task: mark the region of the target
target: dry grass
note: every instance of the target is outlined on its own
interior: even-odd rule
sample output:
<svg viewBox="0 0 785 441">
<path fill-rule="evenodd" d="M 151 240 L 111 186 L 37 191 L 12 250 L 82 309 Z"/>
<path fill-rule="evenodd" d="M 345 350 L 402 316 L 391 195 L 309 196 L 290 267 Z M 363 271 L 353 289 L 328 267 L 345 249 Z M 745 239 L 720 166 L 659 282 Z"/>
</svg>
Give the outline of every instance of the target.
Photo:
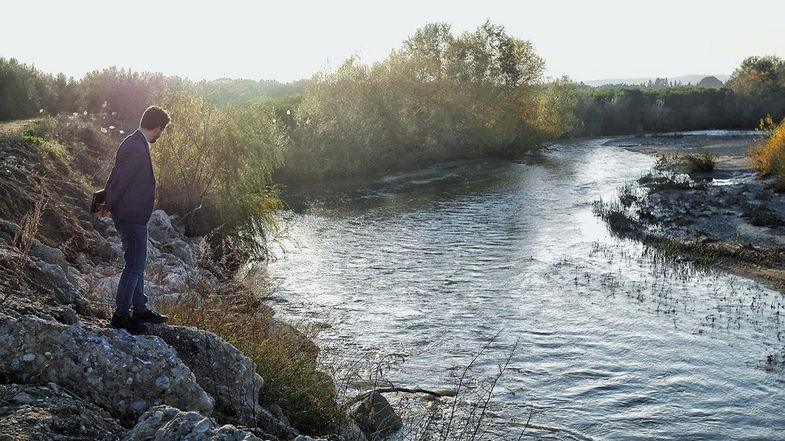
<svg viewBox="0 0 785 441">
<path fill-rule="evenodd" d="M 199 277 L 189 280 L 187 292 L 158 306 L 160 310 L 170 316 L 172 325 L 192 326 L 215 333 L 237 348 L 256 363 L 258 373 L 266 380 L 261 393 L 261 404 L 267 406 L 277 404 L 282 408 L 294 427 L 307 434 L 318 435 L 335 432 L 345 419 L 344 414 L 336 401 L 337 392 L 332 377 L 317 369 L 318 348 L 312 342 L 307 332 L 303 333 L 273 318 L 273 311 L 263 304 L 265 293 L 254 292 L 247 284 L 235 281 L 224 281 L 218 287 Z M 205 260 L 210 251 L 205 251 L 199 260 Z"/>
<path fill-rule="evenodd" d="M 19 228 L 16 233 L 13 239 L 13 244 L 20 252 L 10 264 L 10 273 L 7 279 L 7 285 L 4 284 L 4 293 L 0 300 L 0 305 L 6 302 L 13 294 L 17 293 L 22 287 L 22 281 L 25 276 L 25 267 L 37 233 L 44 210 L 47 205 L 42 196 L 36 200 L 32 209 L 22 217 Z"/>
<path fill-rule="evenodd" d="M 706 173 L 714 171 L 718 157 L 715 153 L 704 152 L 693 154 L 688 154 L 682 157 L 684 167 L 687 174 L 691 175 L 694 173 Z"/>
</svg>

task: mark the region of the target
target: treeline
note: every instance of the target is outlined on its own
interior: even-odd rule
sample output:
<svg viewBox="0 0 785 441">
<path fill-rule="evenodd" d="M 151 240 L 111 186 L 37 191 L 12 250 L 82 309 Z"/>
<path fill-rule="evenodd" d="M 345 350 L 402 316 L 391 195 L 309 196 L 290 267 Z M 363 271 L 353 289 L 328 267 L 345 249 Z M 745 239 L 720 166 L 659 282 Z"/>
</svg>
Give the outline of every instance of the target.
<svg viewBox="0 0 785 441">
<path fill-rule="evenodd" d="M 544 64 L 530 43 L 508 35 L 503 27 L 486 22 L 475 31 L 455 36 L 447 24 L 430 24 L 420 29 L 385 60 L 368 66 L 353 58 L 348 60 L 333 73 L 319 74 L 312 79 L 300 104 L 283 122 L 285 147 L 284 167 L 277 175 L 286 181 L 314 181 L 338 177 L 352 177 L 426 165 L 438 161 L 486 156 L 510 156 L 538 146 L 542 141 L 565 133 L 557 109 L 561 101 L 556 95 L 561 89 L 542 88 L 541 80 Z"/>
<path fill-rule="evenodd" d="M 572 134 L 580 136 L 592 136 L 707 129 L 752 129 L 760 117 L 750 113 L 743 116 L 743 99 L 730 89 L 712 89 L 693 87 L 678 87 L 674 88 L 645 90 L 634 89 L 581 91 L 577 93 L 577 104 L 575 111 L 579 123 Z"/>
<path fill-rule="evenodd" d="M 754 129 L 761 119 L 769 115 L 778 120 L 785 117 L 785 61 L 775 56 L 751 57 L 744 60 L 723 88 L 683 87 L 645 89 L 586 90 L 576 87 L 574 92 L 577 105 L 574 111 L 578 124 L 570 135 L 591 136 L 706 129 Z"/>
<path fill-rule="evenodd" d="M 709 76 L 702 79 L 694 85 L 690 83 L 685 85 L 682 81 L 669 81 L 668 78 L 657 78 L 654 80 L 649 80 L 645 83 L 633 84 L 622 83 L 608 84 L 593 87 L 582 83 L 578 84 L 579 88 L 601 90 L 628 89 L 660 89 L 678 87 L 691 87 L 693 86 L 701 88 L 718 88 L 723 86 L 723 82 L 713 76 Z"/>
<path fill-rule="evenodd" d="M 352 57 L 333 72 L 325 72 L 295 83 L 227 79 L 197 82 L 156 73 L 141 73 L 113 67 L 89 73 L 79 80 L 45 74 L 31 66 L 0 58 L 0 120 L 27 118 L 44 113 L 99 115 L 102 126 L 134 128 L 144 108 L 153 103 L 172 109 L 173 121 L 157 150 L 162 207 L 185 218 L 191 232 L 202 234 L 217 226 L 258 236 L 265 226 L 247 221 L 251 218 L 262 219 L 276 203 L 276 184 L 308 183 L 337 178 L 354 178 L 421 167 L 440 161 L 495 156 L 511 157 L 556 138 L 686 130 L 753 128 L 768 114 L 778 121 L 785 116 L 785 63 L 775 56 L 746 58 L 723 88 L 683 87 L 608 90 L 586 89 L 566 78 L 543 81 L 544 63 L 530 43 L 509 35 L 503 27 L 487 22 L 474 31 L 455 35 L 448 24 L 428 24 L 416 32 L 386 59 L 369 66 Z"/>
<path fill-rule="evenodd" d="M 303 93 L 308 80 L 302 80 L 291 83 L 282 83 L 272 80 L 223 79 L 196 82 L 159 73 L 137 72 L 122 68 L 112 67 L 87 73 L 83 78 L 76 80 L 61 73 L 57 75 L 46 74 L 28 64 L 20 63 L 14 58 L 0 58 L 0 121 L 30 118 L 42 114 L 56 115 L 60 113 L 87 112 L 91 114 L 99 113 L 111 116 L 114 121 L 134 126 L 142 112 L 152 102 L 155 95 L 164 92 L 184 92 L 201 97 L 214 104 L 224 106 L 242 103 L 257 103 Z"/>
</svg>

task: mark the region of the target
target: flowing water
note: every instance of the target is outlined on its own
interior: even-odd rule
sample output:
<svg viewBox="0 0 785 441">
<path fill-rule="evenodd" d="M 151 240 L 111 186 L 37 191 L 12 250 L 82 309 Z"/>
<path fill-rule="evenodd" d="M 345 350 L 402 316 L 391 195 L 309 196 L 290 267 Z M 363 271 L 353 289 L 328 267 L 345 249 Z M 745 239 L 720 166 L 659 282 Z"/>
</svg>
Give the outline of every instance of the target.
<svg viewBox="0 0 785 441">
<path fill-rule="evenodd" d="M 516 161 L 482 161 L 445 164 L 422 173 L 388 179 L 388 184 L 351 194 L 327 193 L 288 215 L 288 239 L 281 244 L 286 251 L 266 268 L 269 276 L 278 286 L 276 310 L 290 321 L 324 325 L 317 341 L 328 355 L 347 358 L 361 356 L 382 359 L 391 353 L 405 361 L 388 366 L 383 376 L 397 385 L 438 390 L 454 388 L 464 368 L 483 347 L 488 347 L 470 372 L 475 377 L 492 378 L 518 341 L 508 367 L 497 383 L 487 415 L 498 437 L 516 439 L 532 412 L 526 437 L 553 439 L 785 439 L 785 374 L 782 369 L 784 296 L 749 280 L 717 272 L 704 272 L 663 260 L 637 242 L 613 237 L 592 211 L 593 200 L 612 199 L 621 185 L 642 175 L 655 163 L 652 157 L 604 145 L 600 139 L 550 147 Z"/>
</svg>

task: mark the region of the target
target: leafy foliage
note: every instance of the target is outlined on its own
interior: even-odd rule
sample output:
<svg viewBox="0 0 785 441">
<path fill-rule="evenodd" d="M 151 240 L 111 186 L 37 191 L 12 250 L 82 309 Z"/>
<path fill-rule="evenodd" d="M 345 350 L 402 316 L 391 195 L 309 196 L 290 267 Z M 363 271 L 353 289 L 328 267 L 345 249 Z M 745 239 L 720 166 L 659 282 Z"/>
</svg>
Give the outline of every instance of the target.
<svg viewBox="0 0 785 441">
<path fill-rule="evenodd" d="M 67 79 L 63 73 L 56 76 L 45 74 L 34 67 L 20 63 L 15 59 L 0 58 L 0 121 L 13 119 L 28 118 L 37 115 L 43 110 L 53 114 L 62 111 L 69 110 L 76 96 L 76 84 L 73 79 Z"/>
<path fill-rule="evenodd" d="M 152 148 L 158 185 L 159 205 L 168 212 L 181 215 L 190 234 L 204 235 L 218 228 L 223 239 L 241 242 L 253 257 L 264 257 L 264 241 L 269 227 L 275 227 L 271 215 L 280 205 L 271 178 L 272 171 L 281 161 L 282 156 L 276 142 L 269 109 L 252 105 L 222 108 L 218 108 L 208 103 L 204 99 L 181 93 L 171 93 L 158 96 L 156 100 L 175 117 L 165 133 Z"/>
<path fill-rule="evenodd" d="M 449 25 L 441 23 L 430 24 L 419 30 L 385 60 L 372 66 L 362 65 L 357 58 L 350 58 L 333 73 L 320 73 L 312 79 L 299 106 L 283 124 L 287 138 L 286 165 L 280 176 L 287 180 L 310 181 L 338 177 L 360 176 L 389 170 L 420 166 L 440 160 L 496 155 L 507 155 L 536 146 L 547 133 L 537 125 L 538 104 L 536 82 L 541 77 L 544 66 L 543 60 L 535 54 L 531 43 L 509 36 L 503 27 L 486 22 L 475 31 L 457 36 L 452 34 Z"/>
</svg>

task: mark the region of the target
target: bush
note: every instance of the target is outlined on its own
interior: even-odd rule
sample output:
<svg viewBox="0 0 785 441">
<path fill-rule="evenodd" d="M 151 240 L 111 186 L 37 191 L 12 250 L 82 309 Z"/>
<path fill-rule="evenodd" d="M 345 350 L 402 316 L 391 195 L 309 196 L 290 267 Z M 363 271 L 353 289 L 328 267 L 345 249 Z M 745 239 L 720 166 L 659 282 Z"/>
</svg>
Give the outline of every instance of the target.
<svg viewBox="0 0 785 441">
<path fill-rule="evenodd" d="M 759 138 L 752 146 L 749 152 L 749 156 L 753 166 L 763 177 L 770 176 L 775 177 L 775 188 L 779 191 L 785 190 L 785 119 L 778 124 L 769 116 L 761 121 L 758 130 L 760 134 Z"/>
<path fill-rule="evenodd" d="M 689 154 L 681 158 L 686 172 L 687 174 L 691 174 L 701 172 L 710 172 L 714 171 L 718 155 L 707 152 L 701 152 L 696 154 Z"/>
<path fill-rule="evenodd" d="M 272 111 L 263 105 L 243 105 L 219 109 L 200 98 L 181 93 L 169 93 L 158 96 L 156 101 L 171 114 L 172 120 L 165 133 L 152 149 L 158 185 L 159 206 L 168 212 L 179 215 L 185 223 L 189 235 L 204 235 L 218 229 L 218 235 L 224 242 L 229 241 L 248 251 L 248 257 L 266 258 L 265 240 L 275 225 L 272 214 L 282 206 L 272 182 L 271 173 L 282 162 L 282 154 L 278 148 L 272 124 Z"/>
</svg>

